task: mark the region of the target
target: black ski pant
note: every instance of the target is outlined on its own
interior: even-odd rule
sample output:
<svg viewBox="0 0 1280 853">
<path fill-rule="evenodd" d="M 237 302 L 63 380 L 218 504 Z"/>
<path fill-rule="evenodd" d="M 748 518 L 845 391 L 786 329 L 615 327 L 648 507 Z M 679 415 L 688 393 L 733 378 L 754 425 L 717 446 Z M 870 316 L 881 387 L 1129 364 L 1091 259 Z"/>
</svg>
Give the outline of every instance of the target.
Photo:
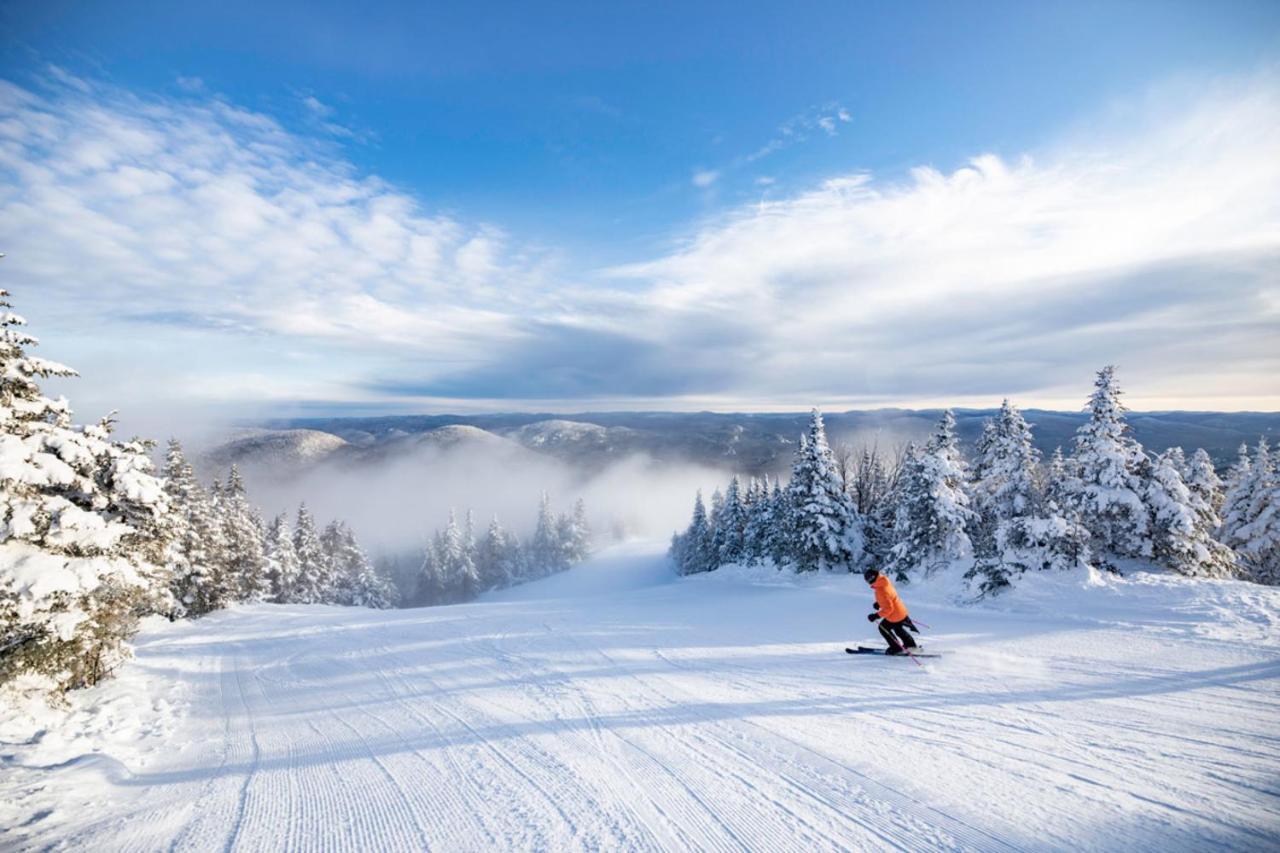
<svg viewBox="0 0 1280 853">
<path fill-rule="evenodd" d="M 900 648 L 904 646 L 908 648 L 914 648 L 918 646 L 906 627 L 910 620 L 908 616 L 902 620 L 895 622 L 882 618 L 878 624 L 879 631 L 891 648 Z"/>
</svg>

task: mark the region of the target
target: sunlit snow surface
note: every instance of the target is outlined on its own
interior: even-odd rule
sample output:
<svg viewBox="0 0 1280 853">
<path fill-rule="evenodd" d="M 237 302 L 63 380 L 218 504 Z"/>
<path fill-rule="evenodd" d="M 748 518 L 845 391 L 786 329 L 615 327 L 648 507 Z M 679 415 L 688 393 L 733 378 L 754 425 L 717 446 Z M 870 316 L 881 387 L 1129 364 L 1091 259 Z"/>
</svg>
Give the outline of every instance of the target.
<svg viewBox="0 0 1280 853">
<path fill-rule="evenodd" d="M 387 613 L 327 607 L 252 606 L 177 625 L 152 624 L 137 640 L 138 656 L 113 683 L 75 696 L 70 714 L 33 731 L 20 713 L 0 713 L 0 848 L 96 850 L 491 850 L 1174 849 L 1276 849 L 1280 827 L 1280 591 L 1234 582 L 1190 582 L 1153 574 L 1087 584 L 1083 578 L 1037 578 L 993 606 L 955 607 L 927 588 L 901 588 L 915 618 L 932 626 L 924 642 L 945 656 L 920 667 L 908 660 L 847 656 L 842 648 L 877 636 L 865 618 L 872 597 L 859 576 L 792 578 L 761 570 L 731 569 L 687 580 L 670 577 L 657 545 L 615 548 L 572 572 L 468 605 Z"/>
</svg>

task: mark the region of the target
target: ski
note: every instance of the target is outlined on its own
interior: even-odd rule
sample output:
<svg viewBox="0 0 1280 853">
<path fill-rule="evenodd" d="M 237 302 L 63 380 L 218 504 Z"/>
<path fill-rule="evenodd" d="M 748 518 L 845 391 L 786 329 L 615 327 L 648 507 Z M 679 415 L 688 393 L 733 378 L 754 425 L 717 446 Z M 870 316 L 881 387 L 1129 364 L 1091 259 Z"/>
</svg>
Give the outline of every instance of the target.
<svg viewBox="0 0 1280 853">
<path fill-rule="evenodd" d="M 846 648 L 845 651 L 850 654 L 859 655 L 878 655 L 887 656 L 884 649 L 859 646 L 856 648 Z M 913 652 L 912 655 L 901 655 L 900 657 L 906 658 L 913 656 L 916 658 L 936 658 L 941 657 L 940 653 Z"/>
</svg>

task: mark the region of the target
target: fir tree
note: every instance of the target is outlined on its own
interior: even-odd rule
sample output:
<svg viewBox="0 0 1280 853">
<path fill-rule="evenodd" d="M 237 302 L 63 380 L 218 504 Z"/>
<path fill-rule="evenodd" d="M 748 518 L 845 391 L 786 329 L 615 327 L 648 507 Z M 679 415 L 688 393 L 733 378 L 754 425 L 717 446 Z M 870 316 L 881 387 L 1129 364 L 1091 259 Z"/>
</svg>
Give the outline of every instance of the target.
<svg viewBox="0 0 1280 853">
<path fill-rule="evenodd" d="M 293 533 L 293 542 L 298 564 L 297 579 L 290 596 L 289 603 L 312 604 L 325 602 L 332 584 L 331 571 L 312 515 L 304 503 L 299 506 Z"/>
<path fill-rule="evenodd" d="M 556 521 L 552 513 L 549 495 L 545 492 L 541 492 L 536 526 L 529 550 L 529 569 L 532 580 L 560 571 L 562 556 L 558 541 Z"/>
<path fill-rule="evenodd" d="M 709 523 L 708 516 L 700 489 L 696 494 L 693 512 L 690 524 L 685 532 L 676 536 L 672 544 L 671 555 L 679 572 L 686 575 L 712 571 L 715 567 L 715 550 L 714 535 Z"/>
<path fill-rule="evenodd" d="M 798 446 L 788 489 L 791 512 L 790 526 L 794 541 L 793 553 L 797 570 L 840 569 L 851 571 L 862 556 L 864 544 L 860 518 L 848 493 L 828 444 L 821 412 L 813 409 L 808 431 Z"/>
<path fill-rule="evenodd" d="M 1115 379 L 1113 366 L 1107 366 L 1098 372 L 1095 389 L 1088 406 L 1091 418 L 1077 430 L 1074 467 L 1080 490 L 1070 498 L 1098 550 L 1107 555 L 1131 558 L 1151 558 L 1152 544 L 1149 527 L 1150 512 L 1143 498 L 1145 491 L 1143 473 L 1150 465 L 1140 446 L 1130 435 L 1130 429 L 1124 418 L 1126 410 L 1121 401 L 1122 393 Z"/>
<path fill-rule="evenodd" d="M 200 484 L 178 441 L 170 439 L 163 474 L 164 486 L 176 520 L 174 544 L 170 558 L 172 563 L 171 592 L 183 615 L 198 616 L 223 607 L 228 603 L 226 593 L 227 587 L 222 577 L 223 559 L 222 528 L 215 518 L 210 497 Z"/>
<path fill-rule="evenodd" d="M 717 561 L 720 565 L 742 562 L 745 556 L 746 548 L 745 540 L 748 519 L 746 506 L 743 500 L 739 478 L 735 475 L 731 480 L 725 495 L 724 502 L 716 528 Z"/>
<path fill-rule="evenodd" d="M 589 556 L 591 531 L 587 519 L 584 501 L 580 499 L 575 502 L 573 514 L 562 517 L 558 526 L 561 545 L 562 560 L 566 566 L 581 562 Z"/>
<path fill-rule="evenodd" d="M 1252 468 L 1248 445 L 1243 443 L 1239 446 L 1237 461 L 1228 472 L 1226 479 L 1222 506 L 1219 511 L 1222 519 L 1218 534 L 1219 540 L 1230 547 L 1238 548 L 1242 543 L 1236 533 L 1247 521 L 1252 489 Z"/>
<path fill-rule="evenodd" d="M 297 599 L 296 589 L 300 573 L 300 566 L 287 516 L 281 512 L 269 525 L 264 542 L 269 587 L 271 600 L 278 603 L 289 603 Z"/>
<path fill-rule="evenodd" d="M 786 565 L 793 563 L 795 559 L 795 538 L 792 524 L 794 517 L 790 491 L 783 488 L 779 480 L 775 479 L 772 494 L 769 499 L 772 522 L 768 530 L 768 538 L 764 545 L 768 559 L 780 570 Z M 801 442 L 806 441 L 802 435 Z"/>
<path fill-rule="evenodd" d="M 978 579 L 980 589 L 987 594 L 1010 584 L 1015 576 L 1030 570 L 1039 571 L 1083 567 L 1088 562 L 1087 533 L 1073 516 L 1066 512 L 1042 490 L 1037 472 L 1039 456 L 1033 445 L 1031 429 L 1017 408 L 1005 400 L 997 417 L 988 423 L 975 469 L 977 473 L 973 487 L 977 519 L 974 525 L 978 560 L 969 577 Z M 1060 449 L 1052 460 L 1050 477 L 1064 476 Z"/>
<path fill-rule="evenodd" d="M 1231 535 L 1238 544 L 1236 549 L 1250 576 L 1255 581 L 1274 585 L 1280 582 L 1280 480 L 1266 438 L 1260 438 L 1242 485 L 1242 492 L 1249 497 L 1243 515 Z"/>
<path fill-rule="evenodd" d="M 890 554 L 894 569 L 900 578 L 920 570 L 926 575 L 951 562 L 972 556 L 972 544 L 967 532 L 973 516 L 965 489 L 966 473 L 956 442 L 954 417 L 949 410 L 944 413 L 934 434 L 925 447 L 911 454 L 904 463 L 900 482 L 894 522 L 894 544 Z"/>
<path fill-rule="evenodd" d="M 482 590 L 500 589 L 511 585 L 519 579 L 513 572 L 515 565 L 511 557 L 512 543 L 509 535 L 495 514 L 477 546 L 476 566 Z"/>
<path fill-rule="evenodd" d="M 261 601 L 270 596 L 270 590 L 261 520 L 248 501 L 243 482 L 235 465 L 230 470 L 227 483 L 223 490 L 219 510 L 226 560 L 223 567 L 228 597 L 238 601 Z"/>
<path fill-rule="evenodd" d="M 746 510 L 746 522 L 743 538 L 744 560 L 752 566 L 768 558 L 768 543 L 774 521 L 768 475 L 760 480 L 752 480 L 750 492 L 751 497 Z"/>
<path fill-rule="evenodd" d="M 1194 498 L 1180 474 L 1177 455 L 1167 452 L 1154 460 L 1144 499 L 1151 510 L 1152 556 L 1160 564 L 1179 573 L 1193 576 L 1226 577 L 1234 573 L 1234 554 L 1211 537 L 1211 528 L 1196 510 Z"/>
<path fill-rule="evenodd" d="M 1221 525 L 1220 513 L 1224 502 L 1223 483 L 1217 474 L 1209 454 L 1201 447 L 1193 455 L 1189 465 L 1189 475 L 1186 480 L 1187 485 L 1198 502 L 1197 509 L 1204 516 L 1206 525 L 1215 532 Z"/>
<path fill-rule="evenodd" d="M 437 530 L 432 540 L 423 548 L 423 558 L 419 574 L 415 599 L 420 606 L 430 606 L 445 603 L 447 591 L 445 581 L 443 560 L 444 548 L 442 534 Z"/>
<path fill-rule="evenodd" d="M 93 684 L 110 672 L 128 653 L 127 642 L 163 568 L 147 561 L 168 554 L 169 508 L 161 481 L 153 475 L 142 444 L 112 442 L 109 421 L 82 428 L 73 427 L 68 401 L 44 396 L 38 380 L 76 375 L 70 368 L 26 353 L 38 341 L 21 329 L 26 320 L 9 310 L 8 293 L 0 289 L 0 685 L 22 678 L 27 689 L 58 691 Z"/>
<path fill-rule="evenodd" d="M 448 521 L 441 535 L 440 546 L 441 550 L 440 557 L 443 582 L 448 599 L 452 601 L 467 601 L 479 593 L 479 581 L 474 562 L 472 548 L 468 546 L 463 528 L 458 525 L 455 512 L 450 510 Z"/>
</svg>

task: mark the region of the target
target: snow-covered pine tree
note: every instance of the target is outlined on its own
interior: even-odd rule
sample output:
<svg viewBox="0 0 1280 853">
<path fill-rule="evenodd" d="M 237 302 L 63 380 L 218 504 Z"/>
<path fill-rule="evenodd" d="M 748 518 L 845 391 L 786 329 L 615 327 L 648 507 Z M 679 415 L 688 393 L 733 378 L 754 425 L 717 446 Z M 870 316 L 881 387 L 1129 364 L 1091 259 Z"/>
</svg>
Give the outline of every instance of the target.
<svg viewBox="0 0 1280 853">
<path fill-rule="evenodd" d="M 275 517 L 268 527 L 264 540 L 264 549 L 266 558 L 270 600 L 279 603 L 289 603 L 295 600 L 295 590 L 300 572 L 300 566 L 287 514 L 281 513 Z"/>
<path fill-rule="evenodd" d="M 888 563 L 894 540 L 893 526 L 898 494 L 898 486 L 903 460 L 915 450 L 909 445 L 890 470 L 879 449 L 873 448 L 865 450 L 859 465 L 859 487 L 857 492 L 863 523 L 866 556 L 864 560 L 865 564 L 878 567 Z"/>
<path fill-rule="evenodd" d="M 707 519 L 711 535 L 708 572 L 720 567 L 720 554 L 724 537 L 724 530 L 721 522 L 725 501 L 723 492 L 717 487 L 713 491 L 708 508 Z"/>
<path fill-rule="evenodd" d="M 479 579 L 475 568 L 473 551 L 468 546 L 463 528 L 458 525 L 455 511 L 451 509 L 447 523 L 441 534 L 441 568 L 447 601 L 467 601 L 475 597 L 479 590 Z"/>
<path fill-rule="evenodd" d="M 540 496 L 537 522 L 527 555 L 528 561 L 529 579 L 536 579 L 547 576 L 560 570 L 561 553 L 559 543 L 556 521 L 552 512 L 549 495 L 544 491 Z"/>
<path fill-rule="evenodd" d="M 1243 523 L 1236 527 L 1232 535 L 1239 544 L 1236 549 L 1251 580 L 1274 585 L 1280 582 L 1280 477 L 1277 473 L 1275 462 L 1265 438 L 1259 438 L 1243 487 L 1248 496 L 1248 502 L 1243 515 Z"/>
<path fill-rule="evenodd" d="M 1247 443 L 1240 443 L 1237 460 L 1229 470 L 1225 481 L 1222 507 L 1218 510 L 1222 520 L 1218 533 L 1218 540 L 1236 550 L 1242 543 L 1235 533 L 1247 520 L 1252 488 L 1250 452 Z"/>
<path fill-rule="evenodd" d="M 320 535 L 321 546 L 329 572 L 329 581 L 322 592 L 321 603 L 348 606 L 352 606 L 355 578 L 351 571 L 353 561 L 347 553 L 347 530 L 345 524 L 339 520 L 335 519 L 325 526 Z"/>
<path fill-rule="evenodd" d="M 299 507 L 293 532 L 293 543 L 298 562 L 297 577 L 288 603 L 312 604 L 325 602 L 332 583 L 331 569 L 328 563 L 313 516 L 304 502 Z"/>
<path fill-rule="evenodd" d="M 955 419 L 949 409 L 944 414 L 929 442 L 905 459 L 900 479 L 894 522 L 894 542 L 890 556 L 894 572 L 901 578 L 916 573 L 930 574 L 949 563 L 972 557 L 972 544 L 967 532 L 973 515 L 965 489 L 967 476 L 955 436 Z"/>
<path fill-rule="evenodd" d="M 798 446 L 788 487 L 791 512 L 790 524 L 795 568 L 799 571 L 836 570 L 852 571 L 863 556 L 864 543 L 861 520 L 845 485 L 828 444 L 821 412 L 815 408 L 811 413 L 808 431 Z"/>
<path fill-rule="evenodd" d="M 691 521 L 685 532 L 676 536 L 670 553 L 679 573 L 687 575 L 711 571 L 716 565 L 714 534 L 710 526 L 701 490 L 696 495 Z"/>
<path fill-rule="evenodd" d="M 779 479 L 775 479 L 772 494 L 770 498 L 770 513 L 771 523 L 767 531 L 767 538 L 765 544 L 766 555 L 779 571 L 785 566 L 793 563 L 795 559 L 795 539 L 792 524 L 794 516 L 790 491 L 784 488 Z M 800 442 L 807 441 L 803 435 Z"/>
<path fill-rule="evenodd" d="M 323 539 L 330 550 L 330 557 L 335 579 L 334 603 L 350 606 L 386 609 L 393 607 L 396 599 L 395 590 L 387 580 L 377 573 L 358 543 L 353 532 L 344 522 L 334 522 L 327 527 Z"/>
<path fill-rule="evenodd" d="M 717 561 L 720 565 L 743 562 L 745 557 L 745 540 L 748 517 L 738 476 L 734 475 L 728 486 L 716 528 Z"/>
<path fill-rule="evenodd" d="M 172 564 L 171 591 L 183 615 L 199 616 L 227 605 L 225 584 L 222 578 L 223 567 L 222 530 L 214 515 L 210 497 L 200 484 L 178 440 L 170 439 L 162 475 L 165 489 L 176 521 L 174 542 L 170 557 Z"/>
<path fill-rule="evenodd" d="M 416 589 L 415 600 L 419 606 L 430 606 L 446 603 L 447 592 L 444 569 L 444 549 L 443 535 L 437 530 L 432 539 L 423 549 L 423 558 Z"/>
<path fill-rule="evenodd" d="M 509 556 L 511 547 L 509 535 L 495 514 L 477 545 L 476 558 L 476 567 L 481 589 L 485 591 L 504 588 L 513 584 L 516 579 L 511 573 L 513 566 Z"/>
<path fill-rule="evenodd" d="M 219 516 L 227 558 L 224 568 L 231 598 L 238 601 L 262 601 L 270 596 L 270 581 L 267 575 L 267 567 L 261 519 L 248 500 L 242 479 L 236 466 L 232 464 L 219 507 Z"/>
<path fill-rule="evenodd" d="M 562 545 L 563 560 L 567 566 L 581 562 L 589 556 L 591 534 L 583 499 L 578 499 L 575 503 L 573 513 L 562 517 L 559 532 Z"/>
<path fill-rule="evenodd" d="M 1189 475 L 1185 482 L 1198 502 L 1197 509 L 1206 519 L 1205 523 L 1216 533 L 1221 524 L 1220 513 L 1224 503 L 1223 483 L 1217 474 L 1209 454 L 1201 447 L 1194 452 L 1189 464 Z"/>
<path fill-rule="evenodd" d="M 1152 557 L 1152 540 L 1149 528 L 1150 511 L 1143 498 L 1145 487 L 1143 475 L 1149 464 L 1140 444 L 1130 436 L 1114 366 L 1108 365 L 1098 372 L 1094 391 L 1088 404 L 1090 419 L 1077 430 L 1073 467 L 1080 488 L 1070 499 L 1090 535 L 1095 551 L 1100 557 L 1147 558 Z"/>
<path fill-rule="evenodd" d="M 746 522 L 743 538 L 743 558 L 748 565 L 755 565 L 767 558 L 767 546 L 769 532 L 773 522 L 771 495 L 768 474 L 759 480 L 753 478 L 751 488 L 751 497 L 746 510 Z"/>
<path fill-rule="evenodd" d="M 1160 455 L 1167 457 L 1168 462 L 1176 469 L 1185 483 L 1189 478 L 1191 473 L 1190 464 L 1186 457 L 1185 452 L 1182 447 L 1178 446 L 1168 448 Z"/>
<path fill-rule="evenodd" d="M 1229 577 L 1235 572 L 1235 554 L 1212 537 L 1212 527 L 1206 523 L 1202 513 L 1197 512 L 1196 501 L 1179 472 L 1179 455 L 1168 451 L 1153 461 L 1143 500 L 1151 510 L 1152 557 L 1160 564 L 1181 574 L 1202 577 Z M 1185 465 L 1185 456 L 1180 461 Z"/>
<path fill-rule="evenodd" d="M 162 486 L 137 444 L 117 444 L 110 439 L 109 422 L 82 428 L 73 427 L 68 401 L 44 396 L 38 380 L 76 375 L 69 367 L 26 354 L 38 341 L 20 329 L 26 320 L 10 311 L 7 291 L 0 290 L 0 684 L 20 691 L 57 692 L 98 682 L 128 654 L 127 641 L 136 628 L 136 616 L 150 592 L 149 580 L 162 574 L 161 567 L 145 562 L 169 551 L 159 532 L 171 529 L 164 519 L 169 507 Z"/>
</svg>

